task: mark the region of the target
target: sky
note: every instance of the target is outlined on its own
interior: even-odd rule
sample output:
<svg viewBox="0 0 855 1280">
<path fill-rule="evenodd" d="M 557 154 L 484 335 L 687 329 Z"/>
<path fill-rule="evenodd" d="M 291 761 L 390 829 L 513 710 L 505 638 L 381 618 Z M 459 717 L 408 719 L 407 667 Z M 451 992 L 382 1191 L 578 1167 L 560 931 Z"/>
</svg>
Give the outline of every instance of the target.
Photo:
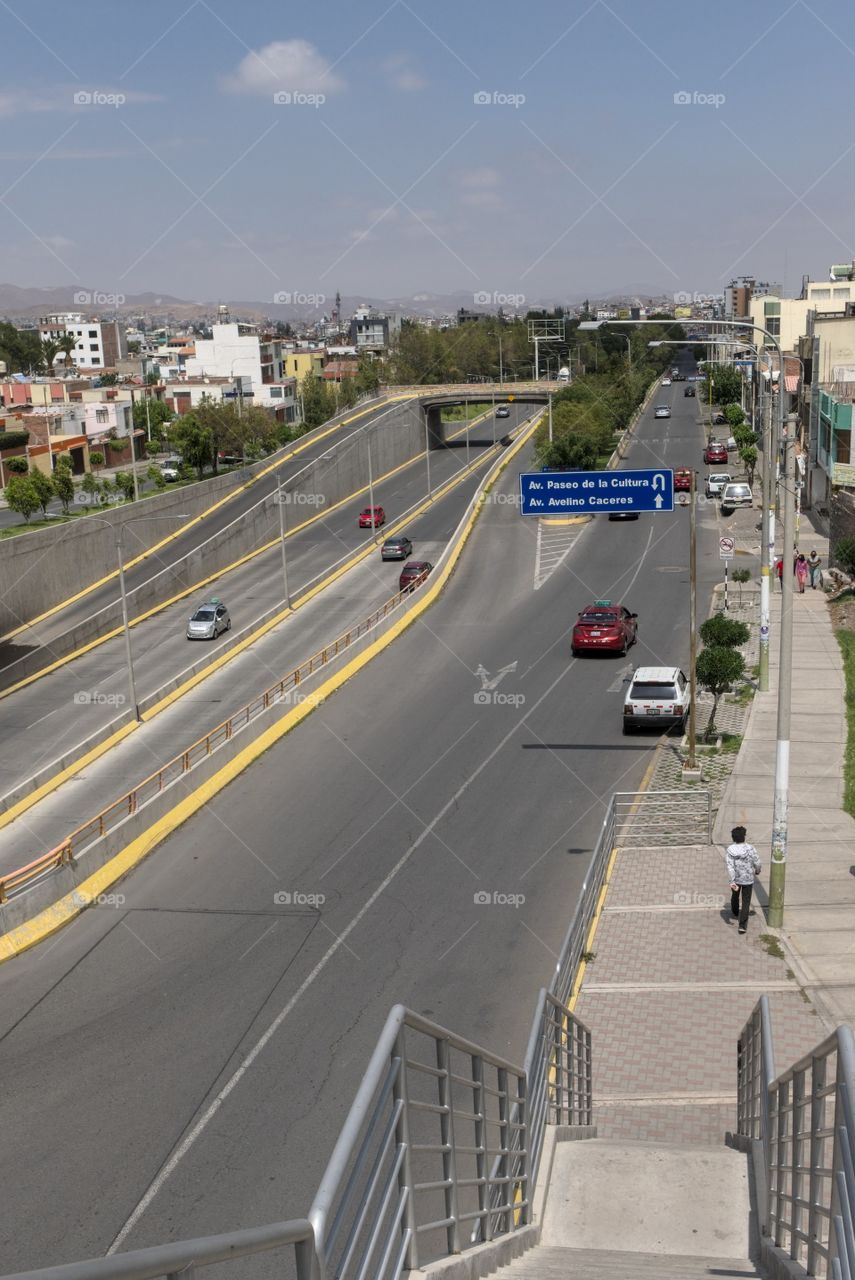
<svg viewBox="0 0 855 1280">
<path fill-rule="evenodd" d="M 475 301 L 517 306 L 643 287 L 684 295 L 717 293 L 737 274 L 778 282 L 797 294 L 803 274 L 825 279 L 830 264 L 855 259 L 855 153 L 851 101 L 855 56 L 850 0 L 568 0 L 328 0 L 323 5 L 283 0 L 42 1 L 0 0 L 4 78 L 0 86 L 0 280 L 26 287 L 77 286 L 117 298 L 148 291 L 193 300 L 328 300 L 335 296 L 384 298 L 471 291 Z"/>
</svg>

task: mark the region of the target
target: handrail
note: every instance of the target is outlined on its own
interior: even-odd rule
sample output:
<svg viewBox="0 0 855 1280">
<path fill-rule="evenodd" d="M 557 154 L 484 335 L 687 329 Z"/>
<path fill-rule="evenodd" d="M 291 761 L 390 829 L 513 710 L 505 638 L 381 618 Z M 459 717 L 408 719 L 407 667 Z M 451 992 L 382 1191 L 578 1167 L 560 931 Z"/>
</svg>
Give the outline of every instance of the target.
<svg viewBox="0 0 855 1280">
<path fill-rule="evenodd" d="M 747 1139 L 761 1142 L 764 1155 L 766 1211 L 763 1215 L 764 1248 L 786 1254 L 811 1276 L 848 1280 L 855 1274 L 855 1036 L 850 1027 L 843 1025 L 775 1078 L 768 1001 L 765 996 L 758 1002 L 738 1041 L 738 1134 Z"/>
<path fill-rule="evenodd" d="M 317 1258 L 312 1224 L 304 1218 L 287 1222 L 240 1230 L 220 1235 L 150 1247 L 129 1252 L 4 1277 L 4 1280 L 68 1280 L 156 1280 L 160 1277 L 172 1277 L 184 1272 L 190 1278 L 193 1267 L 202 1267 L 277 1249 L 289 1245 L 295 1246 L 297 1280 L 318 1280 Z"/>
<path fill-rule="evenodd" d="M 0 906 L 55 868 L 72 863 L 87 847 L 137 811 L 146 803 L 189 772 L 258 716 L 297 689 L 301 682 L 327 664 L 361 638 L 397 609 L 423 583 L 416 583 L 390 597 L 370 615 L 345 631 L 193 743 L 75 829 L 59 844 L 44 854 L 21 867 L 0 876 Z"/>
</svg>

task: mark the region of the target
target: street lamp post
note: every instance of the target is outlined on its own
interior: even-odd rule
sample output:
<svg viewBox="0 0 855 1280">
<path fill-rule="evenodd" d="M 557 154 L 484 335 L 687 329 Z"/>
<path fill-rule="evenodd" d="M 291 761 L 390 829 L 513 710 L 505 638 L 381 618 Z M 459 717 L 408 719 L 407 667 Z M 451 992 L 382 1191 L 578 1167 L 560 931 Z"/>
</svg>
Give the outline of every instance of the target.
<svg viewBox="0 0 855 1280">
<path fill-rule="evenodd" d="M 789 759 L 792 680 L 793 603 L 794 576 L 792 563 L 795 507 L 794 498 L 794 432 L 797 418 L 794 413 L 787 416 L 784 438 L 783 529 L 781 615 L 774 801 L 772 831 L 769 890 L 768 922 L 771 927 L 781 927 L 783 919 L 788 838 Z"/>
<path fill-rule="evenodd" d="M 282 476 L 278 480 L 278 491 L 277 495 L 279 510 L 280 539 L 284 594 L 286 608 L 291 609 L 291 601 L 289 587 L 286 545 L 286 539 L 287 535 L 285 505 L 286 495 L 283 491 Z"/>
</svg>

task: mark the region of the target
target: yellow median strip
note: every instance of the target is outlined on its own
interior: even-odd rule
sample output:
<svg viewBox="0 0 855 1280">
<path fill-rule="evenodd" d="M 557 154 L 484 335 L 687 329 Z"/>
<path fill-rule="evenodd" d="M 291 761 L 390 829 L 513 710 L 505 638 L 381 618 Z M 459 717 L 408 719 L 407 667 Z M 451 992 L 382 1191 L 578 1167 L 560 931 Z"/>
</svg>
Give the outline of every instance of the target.
<svg viewBox="0 0 855 1280">
<path fill-rule="evenodd" d="M 264 478 L 307 449 L 367 414 L 380 409 L 383 405 L 375 405 L 352 415 L 310 439 L 305 439 L 287 452 L 284 456 L 255 474 L 251 479 L 228 493 L 155 544 L 126 563 L 123 567 L 127 570 L 155 554 Z M 70 597 L 6 634 L 0 637 L 1 642 L 10 640 L 71 605 L 117 577 L 119 570 L 114 570 L 100 578 Z M 390 403 L 413 398 L 412 393 L 387 398 L 383 403 Z"/>
<path fill-rule="evenodd" d="M 236 560 L 129 620 L 129 627 L 136 626 L 181 600 L 277 546 L 280 540 L 276 537 L 240 557 Z M 109 641 L 123 634 L 123 628 L 119 625 L 70 653 L 58 659 L 0 692 L 0 701 Z M 331 514 L 369 491 L 369 486 L 365 485 L 346 496 L 338 502 L 321 510 L 298 525 L 288 530 L 286 537 L 292 537 L 316 522 L 327 519 Z M 401 472 L 418 463 L 423 455 L 419 454 L 373 480 L 374 486 L 387 482 Z M 470 428 L 481 418 L 475 418 L 449 438 L 453 439 Z M 490 455 L 483 454 L 481 461 Z"/>
<path fill-rule="evenodd" d="M 445 566 L 420 591 L 413 606 L 380 637 L 319 687 L 314 698 L 298 705 L 272 725 L 208 780 L 188 795 L 70 893 L 32 919 L 0 936 L 0 962 L 20 954 L 55 933 L 84 909 L 84 903 L 95 899 L 136 867 L 167 837 L 208 803 L 226 786 L 312 712 L 317 704 L 333 694 L 384 650 L 429 608 L 446 584 L 474 527 L 483 505 L 476 502 Z M 528 441 L 539 423 L 538 418 L 503 455 L 501 471 Z"/>
<path fill-rule="evenodd" d="M 283 621 L 288 615 L 303 607 L 352 568 L 377 550 L 373 540 L 294 602 L 290 611 L 286 608 L 180 685 L 143 714 L 142 721 L 148 722 L 262 638 Z M 0 829 L 4 828 L 47 796 L 82 769 L 97 760 L 126 738 L 139 724 L 133 723 L 121 728 L 94 748 L 0 814 Z M 472 470 L 466 470 L 454 476 L 409 514 L 389 526 L 386 536 L 390 536 L 403 528 L 472 475 Z M 476 466 L 481 466 L 500 450 L 497 445 L 481 455 Z M 318 517 L 313 518 L 291 531 L 295 533 Z M 95 648 L 99 640 L 86 647 Z M 120 630 L 109 634 L 121 634 Z"/>
</svg>

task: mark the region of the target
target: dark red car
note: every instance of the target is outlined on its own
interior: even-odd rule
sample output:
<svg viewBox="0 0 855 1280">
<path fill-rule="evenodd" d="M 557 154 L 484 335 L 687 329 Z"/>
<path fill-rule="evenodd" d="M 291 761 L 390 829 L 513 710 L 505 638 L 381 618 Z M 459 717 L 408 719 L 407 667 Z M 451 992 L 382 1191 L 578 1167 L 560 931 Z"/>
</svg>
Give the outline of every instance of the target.
<svg viewBox="0 0 855 1280">
<path fill-rule="evenodd" d="M 690 491 L 692 484 L 692 469 L 684 468 L 675 469 L 674 476 L 674 491 Z"/>
<path fill-rule="evenodd" d="M 707 445 L 703 455 L 704 462 L 709 465 L 716 465 L 728 462 L 728 457 L 726 445 L 714 442 Z"/>
<path fill-rule="evenodd" d="M 430 562 L 422 561 L 409 561 L 403 566 L 399 580 L 399 591 L 412 590 L 423 582 L 432 570 L 433 566 Z"/>
<path fill-rule="evenodd" d="M 366 507 L 360 514 L 358 522 L 360 528 L 374 528 L 382 526 L 386 520 L 385 512 L 382 506 Z"/>
<path fill-rule="evenodd" d="M 595 602 L 580 612 L 572 633 L 571 647 L 574 657 L 583 652 L 603 650 L 625 654 L 637 638 L 637 615 L 621 605 L 604 600 Z"/>
</svg>

